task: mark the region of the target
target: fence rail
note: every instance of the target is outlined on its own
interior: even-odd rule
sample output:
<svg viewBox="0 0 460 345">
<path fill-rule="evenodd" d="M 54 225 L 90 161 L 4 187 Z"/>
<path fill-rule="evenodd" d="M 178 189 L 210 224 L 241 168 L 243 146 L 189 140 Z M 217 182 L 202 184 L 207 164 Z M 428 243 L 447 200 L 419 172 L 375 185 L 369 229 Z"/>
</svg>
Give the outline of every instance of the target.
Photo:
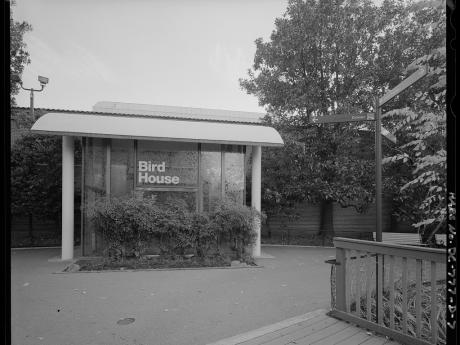
<svg viewBox="0 0 460 345">
<path fill-rule="evenodd" d="M 445 302 L 446 250 L 389 243 L 340 238 L 333 238 L 336 249 L 336 256 L 332 272 L 335 276 L 331 276 L 332 298 L 332 315 L 344 320 L 352 322 L 392 338 L 404 344 L 424 345 L 433 344 L 445 344 Z"/>
</svg>

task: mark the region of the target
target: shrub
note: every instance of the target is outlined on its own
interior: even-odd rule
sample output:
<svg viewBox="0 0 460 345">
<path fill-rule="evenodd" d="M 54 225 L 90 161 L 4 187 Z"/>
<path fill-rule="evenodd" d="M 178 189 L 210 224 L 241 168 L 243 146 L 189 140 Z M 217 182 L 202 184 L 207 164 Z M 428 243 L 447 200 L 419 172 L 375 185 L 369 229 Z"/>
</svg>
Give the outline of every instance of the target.
<svg viewBox="0 0 460 345">
<path fill-rule="evenodd" d="M 191 214 L 191 229 L 192 235 L 194 239 L 194 243 L 195 255 L 203 258 L 208 256 L 211 249 L 214 245 L 217 249 L 216 235 L 217 237 L 216 229 L 212 225 L 209 218 L 208 214 L 195 212 Z"/>
<path fill-rule="evenodd" d="M 158 221 L 161 211 L 157 204 L 152 200 L 140 200 L 132 198 L 112 198 L 108 200 L 98 200 L 88 211 L 94 220 L 96 231 L 102 234 L 103 239 L 107 244 L 105 251 L 105 255 L 117 259 L 135 256 L 140 257 L 145 249 L 147 244 L 158 227 Z"/>
<path fill-rule="evenodd" d="M 99 200 L 87 210 L 94 222 L 96 231 L 101 234 L 107 245 L 103 255 L 116 260 L 142 256 L 152 240 L 157 239 L 161 256 L 173 258 L 177 256 L 183 256 L 188 251 L 201 258 L 209 257 L 213 248 L 220 255 L 220 243 L 224 241 L 229 243 L 237 258 L 250 263 L 250 254 L 246 253 L 246 249 L 253 244 L 257 234 L 253 231 L 254 221 L 261 221 L 261 214 L 254 209 L 229 201 L 219 202 L 211 214 L 190 211 L 184 200 L 171 198 L 160 204 L 153 199 L 119 198 L 112 198 L 107 200 Z"/>
<path fill-rule="evenodd" d="M 212 225 L 215 229 L 218 241 L 226 240 L 230 243 L 232 248 L 236 253 L 238 258 L 240 259 L 245 257 L 247 247 L 254 244 L 256 237 L 256 233 L 254 230 L 254 221 L 262 221 L 262 214 L 253 208 L 227 200 L 224 201 L 218 202 L 214 210 L 210 215 Z"/>
<path fill-rule="evenodd" d="M 157 215 L 156 224 L 157 225 L 152 234 L 159 240 L 161 254 L 173 256 L 178 255 L 184 255 L 186 250 L 192 248 L 194 244 L 194 236 L 191 224 L 192 216 L 193 212 L 189 211 L 188 206 L 184 200 L 176 198 L 169 198 L 163 203 L 157 205 L 160 211 Z"/>
</svg>

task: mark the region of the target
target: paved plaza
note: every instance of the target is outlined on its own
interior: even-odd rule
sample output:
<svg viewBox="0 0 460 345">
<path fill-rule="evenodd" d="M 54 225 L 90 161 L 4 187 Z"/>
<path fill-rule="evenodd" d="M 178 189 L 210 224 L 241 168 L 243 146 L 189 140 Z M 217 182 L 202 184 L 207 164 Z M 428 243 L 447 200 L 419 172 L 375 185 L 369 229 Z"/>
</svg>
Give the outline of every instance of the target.
<svg viewBox="0 0 460 345">
<path fill-rule="evenodd" d="M 49 259 L 59 255 L 59 249 L 11 250 L 11 291 L 12 343 L 16 345 L 42 344 L 53 345 L 100 345 L 104 344 L 137 345 L 157 344 L 162 345 L 185 345 L 204 344 L 245 332 L 322 308 L 328 310 L 330 302 L 329 265 L 323 262 L 335 253 L 329 248 L 263 247 L 263 253 L 275 258 L 258 259 L 259 268 L 116 272 L 55 274 L 68 264 L 60 262 L 50 262 Z"/>
</svg>

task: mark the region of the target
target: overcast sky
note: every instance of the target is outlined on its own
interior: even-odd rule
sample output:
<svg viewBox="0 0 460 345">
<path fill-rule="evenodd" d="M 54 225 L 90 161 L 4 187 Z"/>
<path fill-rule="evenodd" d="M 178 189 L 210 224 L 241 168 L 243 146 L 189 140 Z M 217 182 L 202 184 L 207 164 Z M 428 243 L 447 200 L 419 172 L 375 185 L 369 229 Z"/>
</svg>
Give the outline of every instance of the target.
<svg viewBox="0 0 460 345">
<path fill-rule="evenodd" d="M 255 51 L 255 38 L 262 37 L 268 39 L 274 27 L 274 19 L 284 14 L 288 0 L 90 0 L 18 0 L 13 9 L 14 20 L 27 21 L 33 26 L 33 30 L 24 36 L 32 63 L 26 66 L 23 75 L 23 83 L 25 87 L 39 88 L 38 75 L 46 76 L 51 80 L 42 93 L 35 93 L 34 101 L 35 107 L 84 110 L 90 110 L 97 101 L 108 101 L 210 108 L 263 112 L 263 108 L 258 105 L 257 98 L 240 89 L 238 79 L 247 75 L 247 70 L 252 64 Z M 21 90 L 16 100 L 19 106 L 29 107 L 29 92 Z"/>
</svg>

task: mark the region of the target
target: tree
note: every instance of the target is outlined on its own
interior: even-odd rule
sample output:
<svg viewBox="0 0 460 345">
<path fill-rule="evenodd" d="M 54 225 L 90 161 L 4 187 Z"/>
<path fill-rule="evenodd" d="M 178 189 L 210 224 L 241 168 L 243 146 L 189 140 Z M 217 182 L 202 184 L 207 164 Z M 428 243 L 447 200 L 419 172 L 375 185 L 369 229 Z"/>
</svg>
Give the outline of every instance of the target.
<svg viewBox="0 0 460 345">
<path fill-rule="evenodd" d="M 293 209 L 297 202 L 307 201 L 321 205 L 321 216 L 319 234 L 325 238 L 333 236 L 332 215 L 333 202 L 337 202 L 343 207 L 352 207 L 359 212 L 364 212 L 372 201 L 374 196 L 374 182 L 373 178 L 374 171 L 373 150 L 368 148 L 373 146 L 372 133 L 358 131 L 347 126 L 343 128 L 332 125 L 321 129 L 329 135 L 324 135 L 325 141 L 318 141 L 316 136 L 318 128 L 296 129 L 290 128 L 286 129 L 278 125 L 274 125 L 281 133 L 285 142 L 284 147 L 273 149 L 269 148 L 264 151 L 263 159 L 264 173 L 262 184 L 262 196 L 263 208 L 267 215 L 281 214 L 295 220 Z M 367 147 L 363 151 L 362 146 Z"/>
<path fill-rule="evenodd" d="M 16 105 L 15 98 L 14 96 L 18 94 L 20 87 L 20 82 L 12 77 L 14 76 L 21 77 L 25 66 L 30 63 L 30 59 L 29 54 L 26 49 L 27 47 L 23 39 L 24 34 L 32 30 L 32 26 L 28 23 L 24 21 L 20 22 L 13 20 L 13 13 L 11 9 L 10 16 L 10 34 L 11 38 L 10 47 L 10 65 L 11 87 L 10 100 L 11 106 Z M 11 1 L 11 7 L 15 5 L 15 1 Z"/>
<path fill-rule="evenodd" d="M 258 97 L 260 105 L 265 106 L 269 113 L 269 122 L 283 133 L 291 133 L 297 143 L 304 148 L 300 156 L 296 146 L 291 157 L 302 157 L 300 167 L 295 171 L 302 170 L 303 178 L 293 179 L 285 178 L 284 182 L 296 181 L 299 199 L 321 203 L 323 210 L 323 231 L 332 232 L 329 218 L 333 201 L 341 203 L 344 207 L 351 206 L 362 212 L 372 200 L 375 190 L 372 158 L 360 154 L 358 148 L 364 137 L 359 129 L 370 127 L 363 123 L 311 125 L 310 118 L 320 115 L 373 111 L 373 99 L 399 83 L 405 76 L 405 68 L 416 59 L 435 47 L 444 34 L 440 29 L 430 27 L 434 16 L 438 16 L 441 10 L 425 5 L 421 6 L 397 0 L 385 0 L 380 7 L 367 0 L 290 0 L 285 15 L 275 20 L 275 29 L 267 43 L 260 38 L 256 40 L 256 52 L 253 66 L 248 72 L 249 78 L 239 80 L 243 89 Z M 272 183 L 264 189 L 264 198 L 269 200 L 276 192 L 278 197 L 292 195 L 284 192 L 284 187 Z M 276 181 L 276 173 L 274 178 L 268 177 L 268 181 Z M 398 100 L 404 102 L 408 94 Z M 368 148 L 371 153 L 374 148 L 372 144 Z"/>
<path fill-rule="evenodd" d="M 410 66 L 409 70 L 423 65 L 429 68 L 425 89 L 416 93 L 413 104 L 409 107 L 392 110 L 384 115 L 396 122 L 395 131 L 405 133 L 406 140 L 401 143 L 394 151 L 392 155 L 384 159 L 384 163 L 388 165 L 388 169 L 392 169 L 404 166 L 406 173 L 400 175 L 399 183 L 393 186 L 397 190 L 400 203 L 399 217 L 410 220 L 420 234 L 424 243 L 434 242 L 434 235 L 444 229 L 447 224 L 447 209 L 448 199 L 446 181 L 447 177 L 446 152 L 446 106 L 445 102 L 446 88 L 446 52 L 445 47 L 441 47 L 418 59 Z M 450 197 L 455 203 L 455 194 Z"/>
</svg>

